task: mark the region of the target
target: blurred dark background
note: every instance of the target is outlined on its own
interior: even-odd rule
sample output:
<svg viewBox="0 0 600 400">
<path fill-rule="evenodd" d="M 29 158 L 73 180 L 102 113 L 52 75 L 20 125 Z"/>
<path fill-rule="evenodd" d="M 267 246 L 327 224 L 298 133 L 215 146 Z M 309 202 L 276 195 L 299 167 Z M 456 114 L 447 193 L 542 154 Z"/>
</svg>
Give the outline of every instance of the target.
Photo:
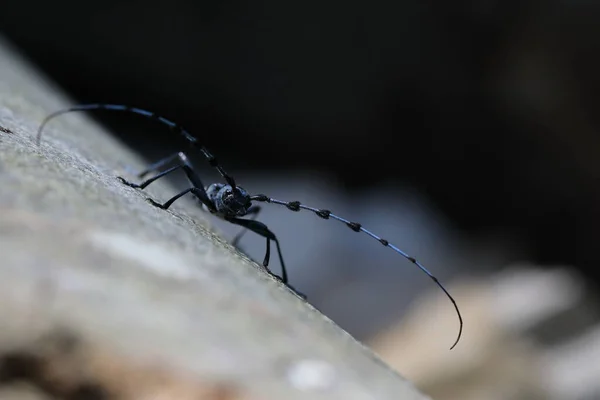
<svg viewBox="0 0 600 400">
<path fill-rule="evenodd" d="M 248 2 L 139 1 L 51 2 L 4 0 L 0 17 L 0 31 L 19 49 L 78 101 L 123 103 L 153 110 L 182 124 L 202 140 L 247 189 L 276 197 L 331 209 L 374 230 L 408 252 L 430 263 L 441 278 L 487 274 L 513 260 L 525 259 L 542 265 L 567 264 L 580 269 L 592 281 L 598 282 L 600 214 L 600 137 L 598 133 L 600 98 L 600 3 L 559 1 L 372 1 L 284 2 L 272 0 Z M 333 223 L 269 208 L 261 220 L 276 226 L 290 263 L 292 281 L 347 329 L 359 336 L 367 336 L 392 318 L 385 304 L 396 319 L 404 303 L 412 298 L 413 279 L 419 280 L 418 288 L 430 288 L 431 283 L 386 252 L 365 237 L 359 239 Z M 92 114 L 115 130 L 128 145 L 151 160 L 188 148 L 183 140 L 144 118 L 99 112 Z M 263 240 L 244 239 L 243 245 L 255 259 L 262 260 Z M 355 316 L 362 313 L 373 319 L 367 324 Z M 213 173 L 196 157 L 203 174 Z M 360 286 L 376 280 L 379 286 Z"/>
</svg>

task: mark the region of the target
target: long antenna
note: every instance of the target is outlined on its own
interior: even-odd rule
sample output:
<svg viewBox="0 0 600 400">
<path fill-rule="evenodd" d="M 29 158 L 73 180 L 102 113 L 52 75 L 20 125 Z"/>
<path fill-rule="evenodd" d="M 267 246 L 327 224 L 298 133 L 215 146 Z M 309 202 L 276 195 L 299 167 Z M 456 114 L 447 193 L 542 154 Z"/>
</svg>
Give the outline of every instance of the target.
<svg viewBox="0 0 600 400">
<path fill-rule="evenodd" d="M 303 205 L 297 201 L 287 202 L 271 198 L 262 194 L 251 196 L 251 200 L 256 201 L 282 205 L 293 211 L 307 210 L 312 212 L 323 219 L 328 219 L 332 218 L 345 224 L 352 230 L 356 232 L 362 232 L 378 241 L 384 246 L 390 248 L 417 266 L 423 272 L 429 276 L 451 301 L 457 313 L 459 321 L 459 331 L 456 340 L 450 349 L 454 348 L 461 338 L 463 327 L 463 320 L 459 309 L 456 302 L 446 289 L 432 273 L 427 269 L 417 260 L 386 240 L 378 236 L 372 232 L 362 227 L 359 223 L 353 222 L 331 213 L 331 211 L 324 209 L 319 209 Z"/>
<path fill-rule="evenodd" d="M 221 175 L 234 190 L 236 187 L 235 179 L 229 175 L 220 165 L 217 160 L 204 146 L 199 143 L 197 139 L 184 129 L 178 124 L 154 113 L 143 109 L 122 105 L 96 103 L 94 104 L 85 104 L 73 106 L 69 108 L 57 111 L 45 117 L 38 129 L 36 139 L 36 143 L 39 147 L 43 129 L 48 122 L 52 119 L 63 114 L 77 111 L 102 110 L 119 111 L 128 112 L 144 116 L 148 118 L 156 120 L 176 131 L 189 141 L 191 145 L 199 149 L 207 159 L 210 165 L 218 170 Z"/>
</svg>

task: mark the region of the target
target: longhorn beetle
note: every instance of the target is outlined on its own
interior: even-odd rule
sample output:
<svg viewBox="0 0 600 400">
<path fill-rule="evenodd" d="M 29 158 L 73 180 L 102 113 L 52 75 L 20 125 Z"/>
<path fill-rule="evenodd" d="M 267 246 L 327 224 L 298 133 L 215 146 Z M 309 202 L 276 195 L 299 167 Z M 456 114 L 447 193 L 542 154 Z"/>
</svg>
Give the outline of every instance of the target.
<svg viewBox="0 0 600 400">
<path fill-rule="evenodd" d="M 305 210 L 312 212 L 322 219 L 333 219 L 343 223 L 354 232 L 362 232 L 399 254 L 414 264 L 434 281 L 450 300 L 455 308 L 459 321 L 459 331 L 456 339 L 450 349 L 454 348 L 460 339 L 463 327 L 462 317 L 455 300 L 433 274 L 428 271 L 421 263 L 394 245 L 358 224 L 338 216 L 326 209 L 318 209 L 304 205 L 297 201 L 281 201 L 262 194 L 251 195 L 244 189 L 237 185 L 233 177 L 227 173 L 212 154 L 193 136 L 176 123 L 149 111 L 124 105 L 106 104 L 84 104 L 57 111 L 47 116 L 42 122 L 37 132 L 36 143 L 40 144 L 43 127 L 52 119 L 67 112 L 97 110 L 97 109 L 128 112 L 156 120 L 169 127 L 184 137 L 194 147 L 200 150 L 210 165 L 218 171 L 226 183 L 215 183 L 205 186 L 185 154 L 180 152 L 154 163 L 138 174 L 138 178 L 142 179 L 153 171 L 156 175 L 137 184 L 118 177 L 121 182 L 133 188 L 143 189 L 156 180 L 182 168 L 192 186 L 179 193 L 162 204 L 150 199 L 152 205 L 166 210 L 179 198 L 190 192 L 200 201 L 204 209 L 220 218 L 254 232 L 266 239 L 266 250 L 263 265 L 268 272 L 302 297 L 306 298 L 289 284 L 286 270 L 279 242 L 274 233 L 264 224 L 254 219 L 260 211 L 260 206 L 252 205 L 252 201 L 281 205 L 294 212 Z M 268 268 L 270 257 L 270 241 L 275 242 L 281 266 L 282 273 L 280 277 L 272 273 Z M 234 246 L 245 231 L 244 229 L 233 241 Z M 176 164 L 170 168 L 164 168 L 174 162 Z M 252 216 L 252 219 L 241 219 L 245 216 Z"/>
</svg>

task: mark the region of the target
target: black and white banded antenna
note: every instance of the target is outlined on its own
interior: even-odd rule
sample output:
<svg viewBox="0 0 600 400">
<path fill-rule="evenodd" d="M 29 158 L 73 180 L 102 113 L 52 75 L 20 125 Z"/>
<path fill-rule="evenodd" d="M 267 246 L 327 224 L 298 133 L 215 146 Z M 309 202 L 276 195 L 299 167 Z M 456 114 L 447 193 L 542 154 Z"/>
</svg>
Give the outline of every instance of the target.
<svg viewBox="0 0 600 400">
<path fill-rule="evenodd" d="M 234 178 L 225 172 L 214 156 L 193 136 L 176 123 L 147 110 L 123 105 L 97 103 L 80 105 L 57 111 L 47 116 L 39 127 L 35 143 L 40 144 L 43 127 L 53 118 L 66 113 L 75 111 L 104 110 L 129 112 L 156 120 L 176 131 L 189 141 L 191 145 L 199 149 L 212 167 L 216 168 L 226 182 L 204 186 L 201 179 L 184 153 L 180 152 L 155 163 L 137 175 L 140 179 L 152 172 L 158 172 L 155 176 L 138 183 L 132 183 L 118 176 L 123 183 L 131 187 L 143 189 L 156 180 L 179 169 L 183 170 L 192 186 L 163 203 L 148 199 L 151 204 L 162 209 L 167 209 L 178 199 L 188 193 L 192 193 L 208 211 L 220 218 L 254 232 L 266 239 L 266 251 L 263 265 L 270 274 L 281 281 L 298 295 L 306 298 L 288 283 L 286 270 L 279 242 L 274 233 L 264 224 L 253 219 L 244 219 L 240 217 L 256 216 L 260 210 L 260 206 L 253 206 L 252 201 L 274 204 L 284 206 L 289 210 L 296 212 L 303 210 L 311 211 L 322 219 L 333 219 L 343 223 L 354 232 L 362 232 L 394 251 L 415 265 L 432 280 L 445 294 L 453 304 L 459 320 L 459 331 L 456 339 L 450 349 L 454 348 L 460 340 L 463 329 L 463 319 L 456 301 L 434 275 L 417 260 L 387 240 L 366 229 L 362 225 L 339 216 L 326 209 L 318 209 L 304 205 L 297 201 L 288 202 L 272 198 L 263 194 L 251 195 L 244 189 L 236 184 Z M 268 269 L 271 241 L 275 242 L 282 269 L 281 277 L 274 274 Z M 233 241 L 234 245 L 245 231 L 241 231 Z M 174 162 L 175 166 L 165 170 L 162 169 Z"/>
<path fill-rule="evenodd" d="M 45 117 L 37 131 L 36 144 L 39 146 L 43 129 L 48 122 L 52 119 L 66 113 L 78 111 L 103 110 L 120 111 L 132 113 L 144 116 L 148 118 L 156 120 L 167 126 L 181 135 L 193 146 L 199 149 L 201 153 L 205 156 L 210 165 L 218 170 L 221 175 L 229 185 L 235 188 L 236 184 L 234 178 L 225 172 L 216 159 L 204 146 L 199 143 L 197 139 L 184 129 L 178 124 L 156 114 L 156 113 L 142 109 L 125 105 L 121 105 L 98 103 L 92 104 L 85 104 L 73 106 L 72 107 L 57 111 Z"/>
<path fill-rule="evenodd" d="M 302 210 L 311 211 L 319 217 L 323 219 L 333 219 L 343 223 L 354 232 L 362 232 L 381 243 L 384 247 L 388 247 L 414 264 L 423 272 L 433 280 L 439 288 L 443 291 L 453 304 L 459 319 L 459 332 L 456 340 L 450 349 L 453 349 L 459 341 L 462 334 L 463 322 L 461 314 L 456 302 L 446 289 L 432 273 L 427 269 L 417 260 L 386 240 L 378 236 L 369 230 L 363 228 L 360 223 L 352 222 L 334 214 L 330 211 L 326 209 L 319 209 L 304 205 L 297 201 L 288 202 L 275 199 L 262 194 L 249 197 L 254 201 L 265 202 L 284 206 L 288 209 L 295 212 Z"/>
</svg>

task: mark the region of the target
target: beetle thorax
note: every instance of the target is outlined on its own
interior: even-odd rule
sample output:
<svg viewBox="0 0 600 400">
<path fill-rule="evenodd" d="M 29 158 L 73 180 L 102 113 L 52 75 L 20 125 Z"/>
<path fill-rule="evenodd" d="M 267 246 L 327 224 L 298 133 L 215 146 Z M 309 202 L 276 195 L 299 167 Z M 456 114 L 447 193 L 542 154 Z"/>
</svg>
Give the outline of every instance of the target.
<svg viewBox="0 0 600 400">
<path fill-rule="evenodd" d="M 207 197 L 214 203 L 216 209 L 216 213 L 222 216 L 239 217 L 246 215 L 247 212 L 251 205 L 250 196 L 246 190 L 238 186 L 234 189 L 229 185 L 218 183 L 213 183 L 206 188 Z"/>
</svg>

